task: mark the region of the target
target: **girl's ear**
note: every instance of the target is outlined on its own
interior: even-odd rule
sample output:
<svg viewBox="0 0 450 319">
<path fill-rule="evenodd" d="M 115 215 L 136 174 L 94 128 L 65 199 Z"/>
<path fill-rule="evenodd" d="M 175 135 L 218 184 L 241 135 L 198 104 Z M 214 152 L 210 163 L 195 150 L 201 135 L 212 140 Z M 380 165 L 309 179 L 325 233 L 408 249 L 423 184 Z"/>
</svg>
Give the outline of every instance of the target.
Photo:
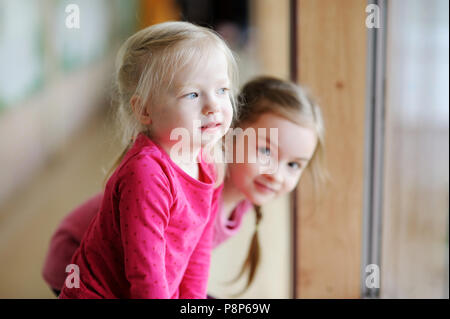
<svg viewBox="0 0 450 319">
<path fill-rule="evenodd" d="M 146 106 L 142 104 L 142 99 L 138 96 L 134 94 L 130 100 L 130 104 L 133 111 L 136 117 L 139 121 L 142 124 L 146 125 L 150 125 L 152 122 L 150 115 Z"/>
</svg>

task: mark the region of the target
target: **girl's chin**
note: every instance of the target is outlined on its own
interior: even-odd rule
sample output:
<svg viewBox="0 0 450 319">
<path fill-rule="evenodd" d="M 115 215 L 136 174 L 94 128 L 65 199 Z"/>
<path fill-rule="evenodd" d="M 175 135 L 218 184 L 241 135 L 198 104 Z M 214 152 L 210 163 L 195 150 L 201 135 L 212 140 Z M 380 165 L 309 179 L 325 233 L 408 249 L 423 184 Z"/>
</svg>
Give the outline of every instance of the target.
<svg viewBox="0 0 450 319">
<path fill-rule="evenodd" d="M 256 194 L 252 194 L 251 198 L 248 199 L 255 205 L 261 206 L 266 204 L 268 203 L 275 198 L 275 196 Z"/>
<path fill-rule="evenodd" d="M 221 136 L 222 135 L 217 134 L 216 135 L 204 136 L 202 136 L 201 143 L 201 144 L 203 148 L 214 145 L 215 144 L 220 140 Z"/>
</svg>

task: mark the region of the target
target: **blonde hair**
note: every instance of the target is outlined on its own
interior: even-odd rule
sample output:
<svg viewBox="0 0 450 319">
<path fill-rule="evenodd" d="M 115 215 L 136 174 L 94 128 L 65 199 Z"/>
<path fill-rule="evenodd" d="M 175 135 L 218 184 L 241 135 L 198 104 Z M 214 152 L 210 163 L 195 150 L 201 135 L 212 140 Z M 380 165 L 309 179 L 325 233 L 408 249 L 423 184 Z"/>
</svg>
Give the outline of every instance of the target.
<svg viewBox="0 0 450 319">
<path fill-rule="evenodd" d="M 327 176 L 324 166 L 324 146 L 325 134 L 324 123 L 320 108 L 308 91 L 303 87 L 290 82 L 272 77 L 265 76 L 263 77 L 258 77 L 246 83 L 242 89 L 238 97 L 239 111 L 241 111 L 232 127 L 242 127 L 246 125 L 253 123 L 262 115 L 268 113 L 272 113 L 280 116 L 301 126 L 312 128 L 317 133 L 318 141 L 312 157 L 309 162 L 308 167 L 311 171 L 314 183 L 316 189 L 327 180 Z M 235 280 L 239 278 L 248 270 L 249 274 L 245 288 L 238 295 L 244 292 L 250 285 L 253 281 L 260 257 L 260 252 L 258 236 L 258 226 L 262 218 L 262 207 L 254 205 L 256 227 L 251 242 L 248 254 L 244 263 L 240 271 Z"/>
<path fill-rule="evenodd" d="M 116 118 L 120 128 L 120 138 L 125 148 L 107 174 L 106 179 L 118 165 L 128 150 L 132 146 L 134 138 L 141 132 L 147 132 L 148 128 L 136 118 L 135 113 L 140 114 L 146 105 L 150 105 L 156 101 L 164 90 L 169 90 L 176 73 L 185 66 L 192 63 L 198 64 L 201 58 L 214 49 L 221 51 L 224 55 L 228 63 L 228 73 L 230 81 L 230 97 L 234 110 L 236 104 L 234 99 L 237 80 L 238 76 L 236 62 L 233 54 L 221 37 L 213 30 L 186 22 L 165 22 L 144 28 L 128 38 L 120 48 L 116 59 L 115 92 L 114 99 L 118 106 L 116 113 Z M 134 95 L 139 97 L 133 111 L 129 102 Z"/>
</svg>

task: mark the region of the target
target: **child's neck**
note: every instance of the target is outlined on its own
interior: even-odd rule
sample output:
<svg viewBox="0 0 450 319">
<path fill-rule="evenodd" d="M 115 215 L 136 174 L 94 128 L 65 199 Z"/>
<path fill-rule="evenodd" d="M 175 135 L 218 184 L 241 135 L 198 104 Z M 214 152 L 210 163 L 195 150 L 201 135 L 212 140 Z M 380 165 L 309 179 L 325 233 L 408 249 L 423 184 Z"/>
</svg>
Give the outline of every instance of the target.
<svg viewBox="0 0 450 319">
<path fill-rule="evenodd" d="M 224 185 L 222 194 L 223 202 L 223 213 L 226 217 L 228 220 L 231 215 L 231 214 L 239 203 L 240 202 L 246 198 L 244 194 L 243 194 L 235 187 L 230 178 L 226 177 L 224 181 Z"/>
<path fill-rule="evenodd" d="M 199 162 L 199 157 L 200 149 L 197 151 L 192 153 L 191 155 L 191 159 L 195 159 L 197 160 L 187 161 L 181 161 L 174 158 L 172 158 L 172 162 L 173 160 L 182 170 L 193 178 L 198 180 L 199 178 L 199 165 L 198 160 Z M 170 157 L 170 152 L 169 155 Z"/>
<path fill-rule="evenodd" d="M 199 178 L 199 163 L 193 162 L 195 163 L 187 163 L 189 164 L 183 163 L 176 163 L 182 170 L 193 178 L 198 180 Z"/>
<path fill-rule="evenodd" d="M 179 158 L 175 158 L 171 156 L 171 147 L 168 146 L 163 144 L 160 144 L 161 146 L 166 152 L 174 163 L 178 165 L 182 170 L 193 178 L 198 180 L 199 178 L 199 156 L 201 149 L 202 148 L 196 148 L 190 155 L 189 159 L 196 159 L 198 160 L 187 161 L 183 161 L 185 160 Z"/>
</svg>

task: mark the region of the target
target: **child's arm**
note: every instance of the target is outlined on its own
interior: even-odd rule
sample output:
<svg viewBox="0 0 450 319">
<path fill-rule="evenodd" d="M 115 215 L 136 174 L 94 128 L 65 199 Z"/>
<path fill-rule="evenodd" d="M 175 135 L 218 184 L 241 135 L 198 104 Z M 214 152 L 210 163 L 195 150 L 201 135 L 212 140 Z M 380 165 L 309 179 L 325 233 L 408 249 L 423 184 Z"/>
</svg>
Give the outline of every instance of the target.
<svg viewBox="0 0 450 319">
<path fill-rule="evenodd" d="M 99 193 L 75 209 L 68 215 L 62 221 L 53 235 L 50 242 L 49 248 L 42 273 L 45 280 L 53 289 L 60 290 L 63 285 L 67 275 L 65 271 L 67 265 L 70 264 L 71 258 L 74 253 L 79 246 L 82 238 L 92 220 L 98 212 L 102 202 L 103 193 Z"/>
<path fill-rule="evenodd" d="M 119 185 L 120 201 L 119 205 L 120 215 L 120 231 L 124 254 L 124 270 L 130 285 L 130 298 L 170 299 L 165 269 L 165 230 L 168 224 L 172 198 L 167 178 L 162 171 L 160 166 L 154 161 L 145 157 L 141 157 L 137 160 L 132 160 L 125 168 Z"/>
<path fill-rule="evenodd" d="M 209 273 L 211 254 L 213 246 L 213 238 L 214 234 L 215 220 L 219 210 L 223 185 L 222 185 L 214 189 L 211 206 L 211 213 L 207 224 L 197 245 L 192 254 L 188 265 L 180 285 L 180 299 L 202 299 L 206 298 L 207 288 Z M 214 175 L 214 167 L 209 165 L 208 167 Z"/>
<path fill-rule="evenodd" d="M 206 298 L 211 256 L 213 232 L 215 216 L 216 211 L 212 211 L 210 218 L 202 234 L 197 245 L 192 254 L 180 285 L 180 299 L 204 299 Z"/>
</svg>

